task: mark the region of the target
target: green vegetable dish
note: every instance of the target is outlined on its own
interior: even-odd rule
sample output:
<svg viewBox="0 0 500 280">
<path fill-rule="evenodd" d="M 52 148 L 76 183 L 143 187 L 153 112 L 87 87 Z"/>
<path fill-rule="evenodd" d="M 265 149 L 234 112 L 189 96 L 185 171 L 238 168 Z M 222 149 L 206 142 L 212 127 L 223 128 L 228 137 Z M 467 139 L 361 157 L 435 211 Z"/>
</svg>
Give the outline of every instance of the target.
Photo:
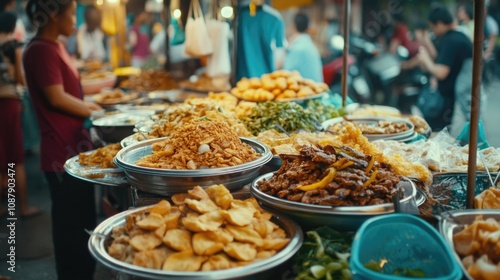
<svg viewBox="0 0 500 280">
<path fill-rule="evenodd" d="M 299 280 L 312 279 L 332 279 L 347 280 L 352 278 L 349 266 L 349 261 L 351 246 L 354 235 L 354 232 L 342 233 L 336 231 L 326 226 L 307 232 L 305 241 L 295 256 L 295 266 L 299 271 L 295 279 Z"/>
<path fill-rule="evenodd" d="M 258 103 L 250 112 L 249 114 L 241 119 L 250 132 L 255 135 L 266 130 L 274 129 L 279 131 L 282 127 L 286 132 L 292 133 L 301 130 L 311 132 L 321 130 L 321 123 L 326 120 L 344 115 L 346 113 L 341 109 L 337 109 L 333 106 L 329 105 L 325 105 L 319 100 L 310 100 L 305 108 L 294 102 L 266 102 Z"/>
</svg>

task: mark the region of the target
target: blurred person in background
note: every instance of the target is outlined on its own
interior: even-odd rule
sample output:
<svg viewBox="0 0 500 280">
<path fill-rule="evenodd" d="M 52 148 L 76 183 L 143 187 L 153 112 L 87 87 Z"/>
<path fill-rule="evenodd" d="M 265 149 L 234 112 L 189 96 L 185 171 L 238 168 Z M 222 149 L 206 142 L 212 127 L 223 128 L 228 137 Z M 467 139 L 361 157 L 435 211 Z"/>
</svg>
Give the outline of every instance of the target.
<svg viewBox="0 0 500 280">
<path fill-rule="evenodd" d="M 131 27 L 129 33 L 129 44 L 131 51 L 131 66 L 139 68 L 143 67 L 149 58 L 150 54 L 150 42 L 148 22 L 148 16 L 147 12 L 142 12 L 134 16 L 133 24 Z"/>
<path fill-rule="evenodd" d="M 473 8 L 472 4 L 468 3 L 467 4 L 463 4 L 458 7 L 457 12 L 458 25 L 457 29 L 462 32 L 473 42 L 474 27 L 473 12 Z"/>
<path fill-rule="evenodd" d="M 102 17 L 101 11 L 93 5 L 90 5 L 85 8 L 84 17 L 85 22 L 78 28 L 77 34 L 77 38 L 78 52 L 80 59 L 87 60 L 94 60 L 105 61 L 106 57 L 105 39 L 105 35 L 101 29 L 101 25 Z"/>
<path fill-rule="evenodd" d="M 76 31 L 76 1 L 53 2 L 57 6 L 54 12 L 47 14 L 44 2 L 37 0 L 29 0 L 26 9 L 26 13 L 37 30 L 35 37 L 28 43 L 23 55 L 23 63 L 27 85 L 34 104 L 41 134 L 40 165 L 50 188 L 51 202 L 52 231 L 57 275 L 59 280 L 93 279 L 95 263 L 88 250 L 88 235 L 84 229 L 93 230 L 96 225 L 96 210 L 93 184 L 73 177 L 64 171 L 64 163 L 68 159 L 93 148 L 89 132 L 84 126 L 84 120 L 89 117 L 93 111 L 102 110 L 98 105 L 84 101 L 78 72 L 63 45 L 58 41 L 59 35 L 68 36 Z"/>
<path fill-rule="evenodd" d="M 465 64 L 470 65 L 472 56 L 472 44 L 468 37 L 463 33 L 456 30 L 453 16 L 449 10 L 443 6 L 436 6 L 430 10 L 428 18 L 432 31 L 439 41 L 437 47 L 437 56 L 435 61 L 429 53 L 426 48 L 420 47 L 418 55 L 421 67 L 437 79 L 437 87 L 441 95 L 444 99 L 444 105 L 438 117 L 427 121 L 434 131 L 438 131 L 452 124 L 457 102 L 460 102 L 463 97 L 461 93 L 456 92 L 457 78 L 461 72 L 462 68 Z M 463 80 L 473 80 L 471 78 Z M 467 89 L 465 86 L 460 88 Z"/>
<path fill-rule="evenodd" d="M 21 114 L 22 108 L 21 99 L 22 91 L 18 90 L 17 85 L 24 85 L 24 80 L 21 66 L 22 60 L 22 44 L 17 41 L 13 36 L 17 20 L 17 16 L 12 12 L 0 12 L 0 120 L 0 163 L 2 167 L 0 174 L 0 180 L 1 184 L 0 193 L 7 188 L 12 179 L 8 177 L 7 168 L 11 169 L 15 171 L 15 194 L 19 202 L 19 213 L 22 218 L 30 217 L 42 213 L 39 209 L 28 205 L 27 186 L 27 181 L 24 163 L 24 152 L 22 131 Z M 0 216 L 7 214 L 7 209 L 0 206 Z M 16 164 L 12 167 L 8 164 Z"/>
<path fill-rule="evenodd" d="M 25 27 L 21 19 L 17 18 L 15 29 L 12 35 L 12 37 L 18 41 L 19 42 L 24 42 L 26 38 L 26 32 Z M 16 0 L 0 0 L 0 12 L 6 11 L 10 11 L 16 13 Z"/>
<path fill-rule="evenodd" d="M 294 18 L 294 32 L 288 39 L 289 44 L 286 50 L 286 54 L 281 68 L 289 71 L 297 70 L 304 78 L 311 79 L 317 82 L 323 82 L 322 61 L 318 50 L 311 37 L 308 33 L 309 23 L 309 19 L 307 15 L 303 13 L 297 13 Z"/>
<path fill-rule="evenodd" d="M 266 4 L 261 0 L 252 0 L 250 1 L 241 1 L 238 8 L 237 39 L 238 44 L 237 53 L 236 80 L 243 78 L 259 77 L 264 74 L 274 72 L 278 67 L 278 62 L 283 60 L 286 41 L 285 36 L 285 25 L 282 16 L 277 10 Z"/>
</svg>

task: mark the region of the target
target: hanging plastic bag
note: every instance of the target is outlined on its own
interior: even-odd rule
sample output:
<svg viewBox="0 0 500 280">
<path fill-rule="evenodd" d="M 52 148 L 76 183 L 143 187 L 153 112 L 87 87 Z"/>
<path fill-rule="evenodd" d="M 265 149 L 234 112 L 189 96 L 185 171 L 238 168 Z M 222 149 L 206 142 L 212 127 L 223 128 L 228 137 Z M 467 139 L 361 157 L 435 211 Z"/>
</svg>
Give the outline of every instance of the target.
<svg viewBox="0 0 500 280">
<path fill-rule="evenodd" d="M 228 23 L 220 21 L 213 19 L 207 19 L 207 27 L 214 51 L 208 58 L 206 69 L 206 72 L 209 77 L 216 77 L 228 75 L 231 73 L 231 63 L 229 45 L 230 28 Z"/>
<path fill-rule="evenodd" d="M 185 49 L 186 55 L 193 57 L 199 57 L 209 55 L 213 53 L 213 48 L 203 16 L 202 10 L 198 0 L 192 0 L 189 9 L 187 22 L 185 28 Z"/>
</svg>

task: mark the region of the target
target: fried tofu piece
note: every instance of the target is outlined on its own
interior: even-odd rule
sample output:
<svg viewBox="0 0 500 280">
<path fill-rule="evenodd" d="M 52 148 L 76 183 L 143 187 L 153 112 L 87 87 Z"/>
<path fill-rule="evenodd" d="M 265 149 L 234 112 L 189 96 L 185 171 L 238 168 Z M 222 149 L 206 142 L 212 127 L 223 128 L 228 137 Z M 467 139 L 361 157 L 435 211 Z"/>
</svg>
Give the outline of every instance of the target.
<svg viewBox="0 0 500 280">
<path fill-rule="evenodd" d="M 180 252 L 174 253 L 168 256 L 163 265 L 162 269 L 166 271 L 199 271 L 202 265 L 209 257 L 203 256 L 196 256 L 193 252 L 189 251 Z"/>
<path fill-rule="evenodd" d="M 130 241 L 129 243 L 134 249 L 138 251 L 142 251 L 151 250 L 159 246 L 162 242 L 162 240 L 154 235 L 153 233 L 145 233 L 147 234 L 142 234 L 134 236 Z"/>
<path fill-rule="evenodd" d="M 200 215 L 196 216 L 192 215 L 193 216 L 188 216 L 182 219 L 182 224 L 189 230 L 194 232 L 215 231 L 222 225 L 224 220 L 221 215 L 221 211 L 217 210 Z"/>
<path fill-rule="evenodd" d="M 235 225 L 242 226 L 249 225 L 256 211 L 256 210 L 250 202 L 247 202 L 238 200 L 234 200 L 231 204 L 231 208 L 225 211 L 222 211 L 222 215 L 225 220 L 229 223 Z"/>
<path fill-rule="evenodd" d="M 169 202 L 165 200 L 162 200 L 156 204 L 147 210 L 152 213 L 156 213 L 162 216 L 170 212 L 170 210 L 171 206 Z"/>
<path fill-rule="evenodd" d="M 152 212 L 151 213 L 141 220 L 137 222 L 137 226 L 138 226 L 143 229 L 150 230 L 155 230 L 164 224 L 164 221 L 162 215 L 158 213 Z"/>
<path fill-rule="evenodd" d="M 162 217 L 166 226 L 166 229 L 171 229 L 178 228 L 179 223 L 179 219 L 181 215 L 181 211 L 176 208 L 173 208 L 172 206 L 171 212 Z"/>
<path fill-rule="evenodd" d="M 208 232 L 201 232 L 193 235 L 192 242 L 193 251 L 198 255 L 210 256 L 218 253 L 224 249 L 224 243 L 220 242 L 213 239 L 213 235 Z"/>
<path fill-rule="evenodd" d="M 224 247 L 224 252 L 231 257 L 232 257 L 237 260 L 242 261 L 250 261 L 255 259 L 257 254 L 257 251 L 253 245 L 246 243 L 237 242 L 233 242 Z"/>
<path fill-rule="evenodd" d="M 230 207 L 232 200 L 233 202 L 233 197 L 229 190 L 223 185 L 218 184 L 220 185 L 213 185 L 204 190 L 206 191 L 206 192 L 209 196 L 211 200 L 215 202 L 216 205 L 225 210 L 226 210 Z"/>
<path fill-rule="evenodd" d="M 188 195 L 187 193 L 177 193 L 179 194 L 174 194 L 171 198 L 172 202 L 177 206 L 184 205 L 184 202 Z"/>
<path fill-rule="evenodd" d="M 147 268 L 156 269 L 161 269 L 163 264 L 170 253 L 166 247 L 156 249 L 144 251 L 136 253 L 132 263 L 135 265 Z"/>
<path fill-rule="evenodd" d="M 286 238 L 265 238 L 267 239 L 263 239 L 262 246 L 258 247 L 261 249 L 266 250 L 271 250 L 278 251 L 285 247 L 290 241 L 290 239 Z"/>
<path fill-rule="evenodd" d="M 169 229 L 165 234 L 163 238 L 163 243 L 168 246 L 168 247 L 178 251 L 192 251 L 191 237 L 191 233 L 187 230 L 183 229 Z"/>
<path fill-rule="evenodd" d="M 209 257 L 207 261 L 202 265 L 201 271 L 210 271 L 217 270 L 232 268 L 231 261 L 227 255 L 223 253 L 221 253 Z"/>
<path fill-rule="evenodd" d="M 249 243 L 253 244 L 259 247 L 263 245 L 263 240 L 259 233 L 249 227 L 242 227 L 230 225 L 227 225 L 225 229 L 226 230 L 233 236 L 235 240 L 242 242 Z"/>
<path fill-rule="evenodd" d="M 189 199 L 189 198 L 185 200 L 186 205 L 191 209 L 197 212 L 202 214 L 213 211 L 218 210 L 219 208 L 210 198 L 198 200 L 194 199 Z"/>
<path fill-rule="evenodd" d="M 188 197 L 192 199 L 201 200 L 206 199 L 210 199 L 209 195 L 206 193 L 204 189 L 199 186 L 197 186 L 190 190 L 188 190 Z"/>
</svg>

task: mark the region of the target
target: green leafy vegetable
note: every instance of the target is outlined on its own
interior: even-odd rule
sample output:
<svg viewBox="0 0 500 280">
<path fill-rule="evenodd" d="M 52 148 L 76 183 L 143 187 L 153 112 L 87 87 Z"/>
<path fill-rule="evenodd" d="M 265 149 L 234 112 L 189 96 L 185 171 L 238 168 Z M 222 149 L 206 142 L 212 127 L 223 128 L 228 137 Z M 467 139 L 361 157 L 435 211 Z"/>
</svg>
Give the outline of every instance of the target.
<svg viewBox="0 0 500 280">
<path fill-rule="evenodd" d="M 353 232 L 345 233 L 341 233 L 325 226 L 306 232 L 306 239 L 295 257 L 295 266 L 301 268 L 296 278 L 297 280 L 312 279 L 351 279 L 351 273 L 349 269 L 348 259 L 354 234 Z"/>
<path fill-rule="evenodd" d="M 247 116 L 243 117 L 242 120 L 248 129 L 252 134 L 256 135 L 260 132 L 272 129 L 277 129 L 278 125 L 290 133 L 302 130 L 311 132 L 321 129 L 321 123 L 326 120 L 345 114 L 330 105 L 325 105 L 318 100 L 310 100 L 305 108 L 294 102 L 268 102 L 258 103 Z"/>
</svg>

